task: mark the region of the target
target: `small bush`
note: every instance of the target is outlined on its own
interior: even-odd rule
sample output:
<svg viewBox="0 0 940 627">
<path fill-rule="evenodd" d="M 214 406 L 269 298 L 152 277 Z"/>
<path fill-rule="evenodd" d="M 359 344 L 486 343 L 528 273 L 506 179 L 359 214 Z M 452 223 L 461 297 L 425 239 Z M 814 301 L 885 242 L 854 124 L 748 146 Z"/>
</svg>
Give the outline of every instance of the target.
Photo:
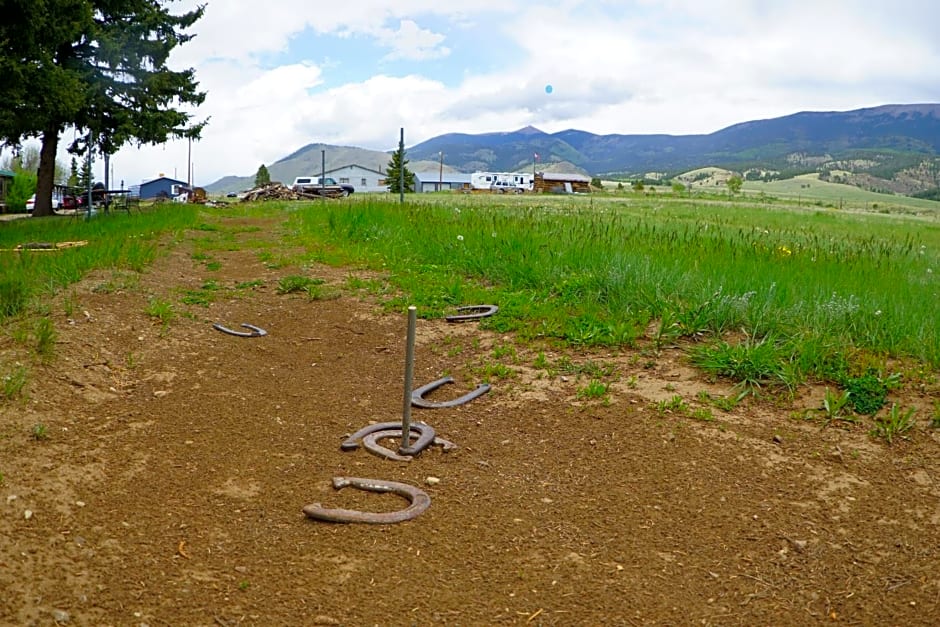
<svg viewBox="0 0 940 627">
<path fill-rule="evenodd" d="M 886 403 L 888 391 L 897 386 L 899 375 L 893 375 L 887 378 L 882 378 L 876 370 L 870 369 L 863 375 L 858 377 L 845 379 L 844 385 L 849 395 L 849 400 L 857 413 L 865 415 L 875 415 Z"/>
<path fill-rule="evenodd" d="M 37 175 L 21 171 L 16 173 L 10 186 L 7 192 L 6 203 L 9 209 L 14 212 L 22 212 L 26 210 L 26 201 L 36 192 L 37 186 Z"/>
</svg>

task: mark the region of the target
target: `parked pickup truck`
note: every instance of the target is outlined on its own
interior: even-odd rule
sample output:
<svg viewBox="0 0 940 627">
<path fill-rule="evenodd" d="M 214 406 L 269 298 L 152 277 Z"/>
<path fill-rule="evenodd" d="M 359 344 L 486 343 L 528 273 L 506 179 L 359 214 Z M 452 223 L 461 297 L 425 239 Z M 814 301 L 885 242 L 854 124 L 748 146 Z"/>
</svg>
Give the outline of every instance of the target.
<svg viewBox="0 0 940 627">
<path fill-rule="evenodd" d="M 322 179 L 322 185 L 320 177 L 306 176 L 295 178 L 292 187 L 293 191 L 316 195 L 322 195 L 332 197 L 345 197 L 355 192 L 354 186 L 344 183 L 337 183 L 333 178 L 327 177 Z"/>
</svg>

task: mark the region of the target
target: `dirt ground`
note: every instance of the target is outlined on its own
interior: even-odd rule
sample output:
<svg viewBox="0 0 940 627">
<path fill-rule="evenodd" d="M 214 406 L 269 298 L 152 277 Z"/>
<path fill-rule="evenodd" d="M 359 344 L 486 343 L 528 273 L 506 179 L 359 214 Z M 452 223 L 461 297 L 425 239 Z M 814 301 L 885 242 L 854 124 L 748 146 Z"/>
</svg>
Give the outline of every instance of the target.
<svg viewBox="0 0 940 627">
<path fill-rule="evenodd" d="M 418 320 L 415 385 L 450 374 L 457 382 L 433 394 L 438 400 L 461 395 L 481 381 L 481 364 L 500 362 L 512 368 L 514 376 L 495 379 L 491 393 L 460 407 L 412 412 L 458 446 L 453 452 L 430 448 L 407 464 L 382 459 L 362 450 L 340 451 L 341 439 L 371 422 L 402 419 L 406 316 L 384 312 L 370 295 L 347 288 L 352 269 L 265 266 L 250 246 L 211 253 L 217 269 L 194 257 L 191 239 L 171 250 L 137 281 L 107 271 L 90 277 L 50 304 L 58 334 L 55 360 L 32 368 L 27 399 L 0 404 L 0 623 L 14 625 L 680 625 L 788 625 L 792 624 L 937 625 L 940 617 L 940 440 L 922 420 L 913 439 L 888 446 L 869 437 L 865 426 L 842 428 L 793 418 L 798 409 L 820 405 L 822 390 L 809 389 L 791 405 L 750 399 L 706 422 L 657 406 L 679 394 L 692 409 L 706 407 L 699 392 L 727 395 L 729 384 L 707 381 L 687 366 L 681 350 L 580 353 L 527 345 L 480 330 L 475 323 Z M 307 519 L 301 509 L 307 504 L 388 512 L 407 505 L 400 497 L 331 487 L 334 475 L 396 480 L 423 488 L 431 497 L 431 508 L 413 520 L 394 525 L 332 524 Z M 618 369 L 608 402 L 577 397 L 587 379 L 533 368 L 540 349 L 550 363 L 614 363 Z M 209 306 L 184 306 L 166 330 L 144 312 L 151 297 L 180 302 L 182 289 L 196 289 L 209 278 L 223 287 Z M 324 279 L 340 296 L 322 301 L 275 291 L 279 277 L 300 273 Z M 243 321 L 266 329 L 267 337 L 237 338 L 213 329 L 212 321 L 237 329 Z M 4 363 L 26 358 L 10 327 L 0 339 Z M 903 402 L 927 406 L 928 398 L 909 395 Z"/>
</svg>

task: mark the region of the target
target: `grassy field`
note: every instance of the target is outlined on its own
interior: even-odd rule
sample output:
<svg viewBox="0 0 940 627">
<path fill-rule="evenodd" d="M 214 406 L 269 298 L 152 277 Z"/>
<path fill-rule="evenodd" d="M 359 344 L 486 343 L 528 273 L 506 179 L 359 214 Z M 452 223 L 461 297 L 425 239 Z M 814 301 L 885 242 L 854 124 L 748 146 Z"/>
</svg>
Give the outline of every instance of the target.
<svg viewBox="0 0 940 627">
<path fill-rule="evenodd" d="M 906 196 L 871 192 L 854 186 L 818 180 L 818 174 L 806 174 L 789 179 L 771 182 L 749 181 L 744 183 L 743 189 L 746 194 L 762 194 L 793 200 L 806 205 L 813 205 L 840 208 L 860 208 L 873 211 L 889 212 L 919 212 L 928 211 L 940 216 L 940 202 L 914 198 Z"/>
<path fill-rule="evenodd" d="M 258 249 L 267 262 L 353 264 L 381 270 L 387 279 L 349 287 L 379 293 L 391 309 L 417 304 L 420 314 L 432 318 L 461 305 L 489 302 L 500 305 L 501 315 L 484 322 L 489 328 L 514 333 L 521 341 L 556 342 L 573 346 L 646 347 L 653 351 L 678 342 L 690 342 L 689 357 L 704 370 L 736 380 L 744 392 L 768 388 L 792 390 L 806 381 L 846 382 L 869 375 L 885 385 L 894 371 L 902 368 L 914 377 L 934 376 L 940 361 L 940 318 L 936 314 L 940 284 L 940 222 L 925 217 L 755 204 L 744 198 L 721 202 L 711 198 L 628 195 L 494 197 L 438 194 L 409 197 L 404 207 L 386 197 L 363 196 L 340 202 L 243 204 L 219 208 L 180 206 L 85 220 L 68 218 L 30 219 L 0 225 L 0 249 L 25 242 L 87 240 L 88 245 L 53 253 L 4 252 L 0 258 L 0 317 L 43 317 L 42 300 L 94 268 L 122 268 L 139 273 L 158 252 L 157 243 L 183 229 L 211 229 L 214 215 L 261 215 L 285 220 L 284 240 Z M 275 259 L 272 250 L 303 250 L 288 259 Z"/>
<path fill-rule="evenodd" d="M 871 192 L 854 186 L 818 180 L 818 174 L 807 174 L 788 179 L 770 182 L 754 181 L 744 181 L 741 193 L 731 199 L 725 182 L 730 175 L 729 171 L 718 168 L 702 168 L 691 173 L 712 174 L 710 178 L 693 182 L 691 196 L 686 192 L 677 195 L 670 186 L 645 186 L 644 191 L 639 193 L 632 191 L 630 181 L 622 182 L 623 189 L 618 190 L 616 181 L 605 181 L 603 190 L 598 196 L 619 196 L 623 197 L 654 196 L 692 200 L 735 200 L 769 207 L 783 205 L 789 207 L 810 209 L 815 208 L 890 214 L 916 215 L 940 221 L 940 202 L 906 196 Z"/>
</svg>

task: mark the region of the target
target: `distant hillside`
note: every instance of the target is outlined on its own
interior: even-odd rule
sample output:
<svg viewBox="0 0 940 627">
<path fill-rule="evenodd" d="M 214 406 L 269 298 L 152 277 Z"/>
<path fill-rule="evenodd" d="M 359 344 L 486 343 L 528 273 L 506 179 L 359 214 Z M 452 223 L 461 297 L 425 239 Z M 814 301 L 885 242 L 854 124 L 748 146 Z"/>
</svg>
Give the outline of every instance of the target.
<svg viewBox="0 0 940 627">
<path fill-rule="evenodd" d="M 939 186 L 937 157 L 940 152 L 940 104 L 891 105 L 845 112 L 804 112 L 773 119 L 745 122 L 705 135 L 598 135 L 574 129 L 549 134 L 532 127 L 501 133 L 441 135 L 410 148 L 408 154 L 418 160 L 443 151 L 448 162 L 465 171 L 480 170 L 508 171 L 531 168 L 536 153 L 541 164 L 565 160 L 594 175 L 635 177 L 649 171 L 676 173 L 705 166 L 721 166 L 743 171 L 750 169 L 775 172 L 786 177 L 803 172 L 842 169 L 858 176 L 845 181 L 904 193 Z M 904 183 L 889 183 L 896 178 L 903 179 Z"/>
<path fill-rule="evenodd" d="M 449 163 L 467 171 L 478 169 L 513 170 L 532 163 L 536 152 L 542 162 L 568 161 L 592 173 L 626 172 L 633 173 L 655 170 L 678 171 L 706 165 L 723 165 L 761 161 L 778 162 L 793 153 L 834 154 L 873 149 L 936 155 L 940 150 L 940 104 L 892 105 L 846 112 L 805 112 L 774 119 L 740 123 L 707 135 L 598 135 L 574 129 L 549 134 L 529 126 L 513 132 L 477 134 L 447 134 L 436 137 L 409 148 L 409 155 L 415 159 L 426 159 L 443 151 Z"/>
<path fill-rule="evenodd" d="M 406 149 L 412 171 L 437 170 L 442 152 L 448 168 L 463 172 L 492 171 L 570 170 L 611 178 L 643 178 L 647 172 L 656 172 L 667 178 L 698 167 L 715 166 L 731 169 L 751 180 L 768 180 L 815 172 L 823 179 L 855 185 L 869 190 L 911 194 L 940 187 L 940 104 L 917 104 L 909 105 L 889 105 L 844 112 L 803 112 L 778 118 L 743 122 L 706 135 L 600 135 L 573 129 L 550 134 L 530 126 L 515 131 L 478 134 L 450 133 L 433 138 Z M 311 144 L 268 166 L 272 179 L 288 183 L 297 176 L 320 172 L 321 150 L 326 150 L 326 170 L 354 163 L 378 170 L 386 169 L 389 153 L 356 148 Z M 240 177 L 225 177 L 207 187 L 210 192 L 235 191 L 252 186 L 255 173 Z"/>
</svg>

